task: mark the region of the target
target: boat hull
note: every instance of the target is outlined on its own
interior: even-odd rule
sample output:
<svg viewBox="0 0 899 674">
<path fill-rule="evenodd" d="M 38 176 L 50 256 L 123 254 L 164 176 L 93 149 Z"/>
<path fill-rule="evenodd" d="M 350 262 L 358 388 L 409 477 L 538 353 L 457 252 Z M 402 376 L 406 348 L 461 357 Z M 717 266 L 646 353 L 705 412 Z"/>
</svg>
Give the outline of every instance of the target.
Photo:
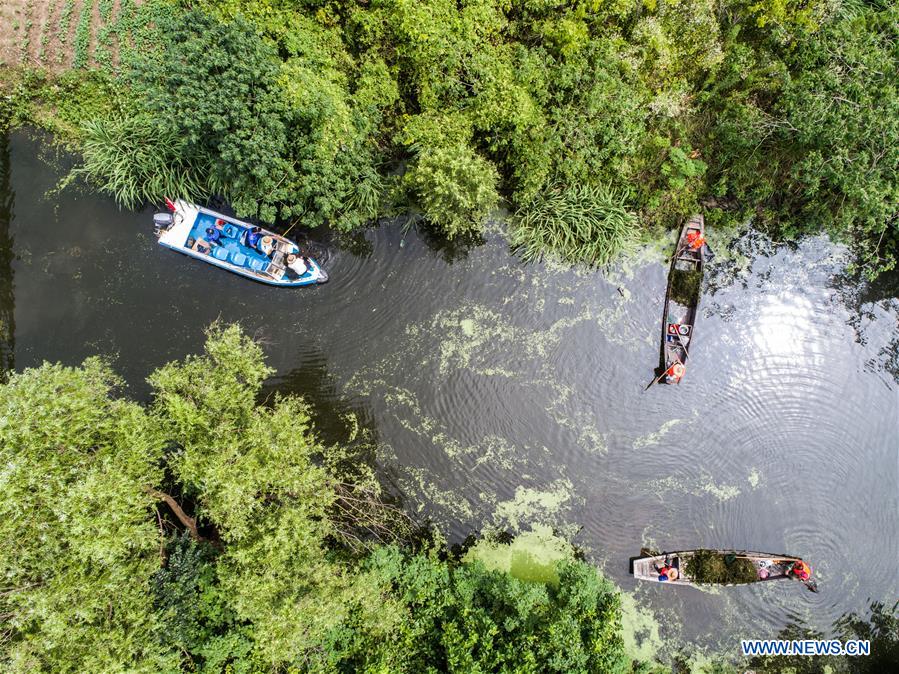
<svg viewBox="0 0 899 674">
<path fill-rule="evenodd" d="M 255 247 L 246 244 L 246 235 L 254 225 L 238 219 L 179 199 L 175 202 L 174 221 L 170 227 L 158 232 L 158 242 L 161 246 L 263 284 L 280 287 L 295 287 L 321 284 L 328 281 L 328 275 L 314 258 L 306 258 L 306 270 L 300 273 L 282 263 L 288 255 L 300 256 L 300 250 L 297 244 L 273 232 L 259 228 L 259 238 L 267 237 L 272 246 L 272 254 L 264 254 Z M 216 227 L 224 233 L 218 242 L 209 242 L 204 239 L 206 226 Z"/>
<path fill-rule="evenodd" d="M 700 550 L 684 550 L 652 555 L 646 555 L 630 559 L 630 573 L 638 580 L 681 586 L 701 587 L 707 585 L 730 586 L 735 584 L 727 583 L 698 583 L 686 573 L 686 562 Z M 796 557 L 771 553 L 729 550 L 713 550 L 712 552 L 722 555 L 733 555 L 737 558 L 748 559 L 755 565 L 758 577 L 755 581 L 740 584 L 751 584 L 755 582 L 766 582 L 775 580 L 794 579 L 790 572 L 793 563 L 802 560 Z M 660 581 L 658 569 L 663 565 L 678 569 L 678 577 L 673 580 Z"/>
<path fill-rule="evenodd" d="M 700 289 L 704 267 L 702 250 L 693 250 L 688 244 L 688 236 L 695 233 L 704 238 L 704 218 L 700 215 L 694 215 L 683 225 L 670 267 L 666 292 L 661 330 L 660 361 L 656 373 L 659 383 L 680 384 L 686 369 L 686 363 L 690 355 L 700 297 Z M 682 368 L 681 376 L 671 376 L 672 369 Z M 680 296 L 686 290 L 693 290 L 688 298 Z"/>
</svg>

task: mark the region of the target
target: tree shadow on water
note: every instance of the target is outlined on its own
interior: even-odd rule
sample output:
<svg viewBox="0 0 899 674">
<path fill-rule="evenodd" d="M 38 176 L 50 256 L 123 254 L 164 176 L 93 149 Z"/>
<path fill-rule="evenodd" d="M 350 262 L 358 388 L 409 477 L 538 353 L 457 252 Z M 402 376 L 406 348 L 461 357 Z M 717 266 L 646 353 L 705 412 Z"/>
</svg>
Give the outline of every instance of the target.
<svg viewBox="0 0 899 674">
<path fill-rule="evenodd" d="M 472 250 L 484 244 L 486 240 L 482 234 L 475 232 L 460 234 L 451 239 L 440 228 L 425 220 L 419 215 L 410 215 L 403 219 L 402 224 L 404 239 L 411 228 L 416 231 L 420 239 L 430 251 L 440 256 L 448 265 L 466 259 Z"/>
<path fill-rule="evenodd" d="M 7 132 L 0 131 L 0 381 L 14 368 L 15 308 L 14 273 L 12 264 L 15 256 L 11 231 L 11 225 L 14 215 L 14 204 L 15 196 L 11 183 L 11 164 L 9 136 Z"/>
<path fill-rule="evenodd" d="M 326 357 L 320 352 L 316 352 L 301 365 L 284 375 L 271 378 L 265 383 L 261 392 L 261 399 L 271 402 L 275 394 L 298 396 L 309 406 L 314 425 L 314 432 L 325 447 L 339 446 L 345 450 L 349 461 L 362 462 L 374 469 L 385 492 L 385 500 L 400 506 L 400 491 L 397 485 L 397 476 L 393 468 L 377 463 L 377 449 L 380 437 L 374 415 L 369 407 L 362 401 L 356 400 L 350 401 L 342 395 L 328 369 Z M 352 473 L 353 465 L 345 467 Z"/>
</svg>

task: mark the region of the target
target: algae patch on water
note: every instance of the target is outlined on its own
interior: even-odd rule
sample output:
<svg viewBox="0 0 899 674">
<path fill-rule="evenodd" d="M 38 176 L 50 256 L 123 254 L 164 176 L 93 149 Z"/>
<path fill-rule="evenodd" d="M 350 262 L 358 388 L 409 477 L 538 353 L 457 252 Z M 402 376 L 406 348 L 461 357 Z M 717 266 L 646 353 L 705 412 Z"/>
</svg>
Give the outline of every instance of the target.
<svg viewBox="0 0 899 674">
<path fill-rule="evenodd" d="M 633 593 L 621 592 L 622 629 L 623 637 L 626 652 L 634 660 L 649 662 L 655 660 L 662 648 L 663 643 L 659 631 L 659 621 L 651 610 L 640 605 Z"/>
<path fill-rule="evenodd" d="M 761 477 L 757 469 L 753 468 L 750 473 L 747 479 L 752 489 L 756 489 L 759 485 Z"/>
<path fill-rule="evenodd" d="M 571 482 L 565 479 L 556 480 L 550 489 L 544 490 L 522 487 L 517 488 L 513 499 L 501 502 L 496 507 L 494 514 L 494 519 L 497 526 L 510 528 L 516 531 L 520 530 L 523 522 L 532 521 L 538 521 L 545 522 L 555 520 L 564 509 L 572 498 L 573 486 Z"/>
<path fill-rule="evenodd" d="M 673 492 L 695 496 L 711 495 L 721 503 L 735 498 L 741 494 L 741 490 L 736 485 L 715 482 L 711 475 L 704 472 L 700 479 L 685 480 L 672 476 L 663 479 L 650 481 L 648 485 L 651 491 L 658 494 L 669 492 Z"/>
<path fill-rule="evenodd" d="M 679 419 L 675 418 L 667 421 L 663 423 L 659 430 L 640 437 L 634 440 L 632 447 L 637 450 L 650 446 L 658 445 L 661 441 L 672 429 L 678 425 L 689 421 L 689 419 Z M 694 412 L 694 419 L 697 414 Z"/>
<path fill-rule="evenodd" d="M 470 549 L 463 558 L 464 562 L 480 561 L 489 569 L 508 573 L 522 581 L 541 582 L 557 586 L 559 581 L 557 566 L 558 562 L 574 557 L 572 546 L 564 539 L 554 535 L 551 527 L 538 525 L 529 531 L 517 535 L 511 543 L 507 544 L 489 539 L 483 539 Z"/>
</svg>

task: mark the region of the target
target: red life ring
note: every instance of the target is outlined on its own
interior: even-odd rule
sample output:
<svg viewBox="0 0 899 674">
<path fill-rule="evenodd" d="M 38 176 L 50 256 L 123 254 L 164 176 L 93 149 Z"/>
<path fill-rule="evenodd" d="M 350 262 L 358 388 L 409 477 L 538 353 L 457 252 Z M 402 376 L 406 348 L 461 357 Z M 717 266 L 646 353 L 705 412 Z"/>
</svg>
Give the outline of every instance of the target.
<svg viewBox="0 0 899 674">
<path fill-rule="evenodd" d="M 679 380 L 685 373 L 685 367 L 681 362 L 674 363 L 668 370 L 667 374 Z"/>
</svg>

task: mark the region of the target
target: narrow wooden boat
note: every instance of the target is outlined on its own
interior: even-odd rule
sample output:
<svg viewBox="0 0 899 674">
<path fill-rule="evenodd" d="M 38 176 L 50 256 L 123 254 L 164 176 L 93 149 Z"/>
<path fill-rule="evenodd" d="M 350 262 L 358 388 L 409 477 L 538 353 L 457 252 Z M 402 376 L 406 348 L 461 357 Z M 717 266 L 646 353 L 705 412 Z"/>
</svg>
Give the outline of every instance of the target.
<svg viewBox="0 0 899 674">
<path fill-rule="evenodd" d="M 689 357 L 699 302 L 704 264 L 702 246 L 704 242 L 704 218 L 700 215 L 692 215 L 682 228 L 670 267 L 663 316 L 659 367 L 656 371 L 658 381 L 669 384 L 679 384 L 686 371 L 686 362 Z"/>
<path fill-rule="evenodd" d="M 636 579 L 681 586 L 714 585 L 729 586 L 749 583 L 788 579 L 800 580 L 812 591 L 817 591 L 817 584 L 811 577 L 811 569 L 801 558 L 773 553 L 727 550 L 696 549 L 656 554 L 645 550 L 641 551 L 641 556 L 630 559 L 630 572 Z M 805 579 L 799 577 L 803 568 L 808 575 Z M 696 577 L 697 571 L 702 577 Z"/>
<path fill-rule="evenodd" d="M 298 245 L 284 237 L 246 222 L 182 200 L 167 201 L 170 212 L 154 214 L 154 224 L 159 244 L 171 249 L 248 278 L 274 286 L 304 286 L 328 282 L 328 275 L 314 259 L 303 256 Z"/>
</svg>

